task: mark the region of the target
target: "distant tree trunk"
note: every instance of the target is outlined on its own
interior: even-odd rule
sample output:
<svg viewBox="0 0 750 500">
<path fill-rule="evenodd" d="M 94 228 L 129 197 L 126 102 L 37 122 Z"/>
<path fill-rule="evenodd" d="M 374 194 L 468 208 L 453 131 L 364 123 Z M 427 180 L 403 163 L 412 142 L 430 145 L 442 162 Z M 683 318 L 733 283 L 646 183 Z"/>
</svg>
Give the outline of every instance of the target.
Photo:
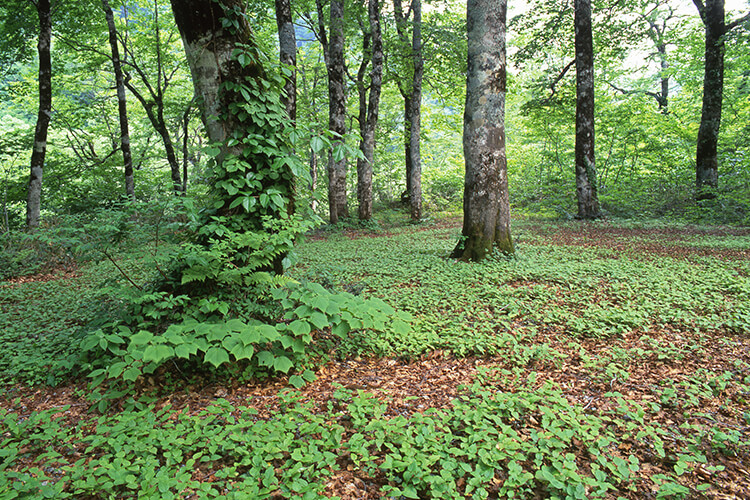
<svg viewBox="0 0 750 500">
<path fill-rule="evenodd" d="M 412 221 L 419 221 L 422 216 L 421 155 L 420 150 L 421 118 L 422 83 L 424 70 L 421 29 L 422 22 L 421 7 L 421 0 L 412 0 L 411 6 L 414 17 L 412 39 L 413 78 L 411 88 L 409 121 L 410 145 L 410 154 L 411 158 L 409 175 L 410 179 L 410 213 Z"/>
<path fill-rule="evenodd" d="M 402 202 L 408 199 L 411 218 L 414 222 L 420 219 L 422 210 L 421 167 L 420 141 L 421 125 L 421 102 L 423 71 L 423 60 L 421 27 L 422 23 L 421 8 L 421 0 L 412 0 L 410 6 L 410 12 L 405 15 L 400 0 L 394 0 L 394 12 L 397 32 L 402 44 L 410 48 L 410 59 L 409 63 L 411 71 L 409 81 L 404 84 L 398 83 L 400 92 L 404 100 L 404 129 L 406 184 L 406 190 L 402 197 Z M 407 20 L 413 14 L 413 22 L 411 42 L 406 31 Z"/>
<path fill-rule="evenodd" d="M 133 165 L 130 144 L 129 127 L 124 79 L 122 70 L 113 12 L 111 8 L 108 0 L 102 0 L 102 4 L 104 11 L 109 33 L 109 40 L 112 56 L 112 60 L 115 77 L 118 101 L 118 107 L 120 126 L 120 138 L 121 150 L 123 155 L 125 187 L 126 196 L 131 200 L 135 200 Z"/>
<path fill-rule="evenodd" d="M 506 68 L 505 41 L 507 0 L 467 0 L 468 51 L 468 69 L 463 141 L 466 168 L 464 198 L 464 216 L 462 237 L 451 256 L 463 260 L 480 261 L 495 249 L 507 254 L 513 253 L 514 249 L 510 231 L 510 214 L 506 162 L 504 117 L 506 85 Z"/>
<path fill-rule="evenodd" d="M 724 0 L 707 0 L 705 5 L 699 0 L 694 0 L 704 24 L 705 28 L 705 62 L 701 121 L 697 139 L 696 162 L 696 180 L 697 196 L 699 200 L 714 197 L 710 190 L 718 187 L 718 140 L 721 118 L 723 94 L 724 54 L 725 50 L 723 37 L 726 34 Z"/>
<path fill-rule="evenodd" d="M 342 147 L 346 129 L 346 99 L 344 45 L 344 0 L 331 0 L 330 7 L 330 40 L 326 40 L 323 20 L 322 3 L 318 0 L 317 4 L 319 19 L 321 41 L 323 45 L 328 76 L 329 104 L 329 129 L 334 135 L 333 148 Z M 340 154 L 338 160 L 332 151 L 329 155 L 327 171 L 329 179 L 328 191 L 330 222 L 335 225 L 341 218 L 348 218 L 348 211 L 346 187 L 347 160 L 345 155 Z"/>
<path fill-rule="evenodd" d="M 725 36 L 740 24 L 750 20 L 750 13 L 732 22 L 725 23 L 725 0 L 708 0 L 704 3 L 700 0 L 693 0 L 705 27 L 705 62 L 701 121 L 698 134 L 696 153 L 696 184 L 698 200 L 711 198 L 715 195 L 710 191 L 718 187 L 718 140 L 720 127 L 723 95 L 724 71 Z"/>
<path fill-rule="evenodd" d="M 35 130 L 33 148 L 30 163 L 30 176 L 28 189 L 26 223 L 28 228 L 33 230 L 39 226 L 41 203 L 42 180 L 46 153 L 48 126 L 51 118 L 51 103 L 52 99 L 51 80 L 51 13 L 50 0 L 36 0 L 35 5 L 37 10 L 39 22 L 38 54 L 39 60 L 38 79 L 39 98 L 37 122 Z"/>
<path fill-rule="evenodd" d="M 404 144 L 405 176 L 405 180 L 406 188 L 401 197 L 401 202 L 410 205 L 411 194 L 412 190 L 412 161 L 413 159 L 411 149 L 412 144 L 411 141 L 410 122 L 411 124 L 410 115 L 412 109 L 410 92 L 402 93 L 404 101 L 404 132 L 403 136 Z"/>
<path fill-rule="evenodd" d="M 275 7 L 280 49 L 280 61 L 291 71 L 291 75 L 285 75 L 284 93 L 282 96 L 282 103 L 285 107 L 288 115 L 294 123 L 296 120 L 296 39 L 292 16 L 291 0 L 275 0 Z"/>
<path fill-rule="evenodd" d="M 382 86 L 383 58 L 383 44 L 380 23 L 380 7 L 379 0 L 368 0 L 368 14 L 370 29 L 370 35 L 372 43 L 371 52 L 372 65 L 370 79 L 370 89 L 368 102 L 365 106 L 366 113 L 360 113 L 360 120 L 362 132 L 361 148 L 364 158 L 360 158 L 357 163 L 358 181 L 358 215 L 360 220 L 370 220 L 372 216 L 372 183 L 375 141 L 375 133 L 377 126 L 380 98 Z"/>
<path fill-rule="evenodd" d="M 594 104 L 594 79 L 593 46 L 591 15 L 591 0 L 575 0 L 575 37 L 577 96 L 576 117 L 576 138 L 575 151 L 576 187 L 578 206 L 578 217 L 584 219 L 593 219 L 601 216 L 597 194 L 597 183 L 595 161 Z"/>
<path fill-rule="evenodd" d="M 664 114 L 669 114 L 669 69 L 670 65 L 667 56 L 667 44 L 665 40 L 665 36 L 668 22 L 674 17 L 674 11 L 668 6 L 669 11 L 659 23 L 654 19 L 642 14 L 642 16 L 648 24 L 648 28 L 647 32 L 653 43 L 657 51 L 661 70 L 660 73 L 660 83 L 661 91 L 655 94 L 646 93 L 656 98 L 660 111 Z"/>
</svg>

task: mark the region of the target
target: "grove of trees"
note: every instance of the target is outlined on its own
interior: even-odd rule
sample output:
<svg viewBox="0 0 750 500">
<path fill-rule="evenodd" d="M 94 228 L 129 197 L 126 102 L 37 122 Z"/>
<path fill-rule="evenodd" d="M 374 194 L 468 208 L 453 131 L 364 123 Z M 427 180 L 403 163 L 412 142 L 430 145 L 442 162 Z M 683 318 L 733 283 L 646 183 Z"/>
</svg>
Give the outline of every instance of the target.
<svg viewBox="0 0 750 500">
<path fill-rule="evenodd" d="M 750 84 L 750 15 L 741 1 L 726 8 L 724 0 L 693 0 L 694 6 L 672 0 L 533 2 L 508 5 L 508 63 L 491 61 L 490 52 L 472 53 L 472 16 L 481 16 L 500 5 L 468 5 L 454 1 L 279 0 L 273 5 L 252 0 L 123 2 L 119 0 L 13 0 L 0 7 L 2 38 L 0 179 L 4 231 L 52 222 L 57 216 L 90 212 L 130 199 L 148 202 L 186 195 L 205 205 L 217 186 L 223 185 L 229 199 L 224 214 L 242 207 L 251 217 L 261 194 L 282 196 L 286 212 L 317 213 L 334 224 L 351 219 L 368 221 L 379 207 L 404 205 L 414 223 L 435 211 L 469 209 L 470 190 L 479 178 L 471 170 L 494 154 L 500 175 L 481 199 L 502 199 L 502 232 L 507 232 L 508 202 L 516 213 L 579 217 L 665 215 L 746 224 L 750 219 Z M 256 162 L 259 155 L 275 163 L 270 169 L 285 182 L 269 177 L 237 181 L 232 171 L 216 174 L 228 157 Z M 496 152 L 483 152 L 466 137 L 474 123 L 466 115 L 486 106 Z M 476 63 L 483 72 L 491 66 L 503 96 L 473 98 L 470 91 Z M 267 92 L 278 92 L 286 113 L 284 124 L 262 115 Z M 274 138 L 277 132 L 290 139 L 293 163 Z M 506 31 L 505 16 L 495 15 L 490 28 Z M 243 83 L 247 76 L 263 77 L 255 92 Z M 508 232 L 499 249 L 512 249 Z M 302 175 L 283 174 L 285 167 Z"/>
</svg>

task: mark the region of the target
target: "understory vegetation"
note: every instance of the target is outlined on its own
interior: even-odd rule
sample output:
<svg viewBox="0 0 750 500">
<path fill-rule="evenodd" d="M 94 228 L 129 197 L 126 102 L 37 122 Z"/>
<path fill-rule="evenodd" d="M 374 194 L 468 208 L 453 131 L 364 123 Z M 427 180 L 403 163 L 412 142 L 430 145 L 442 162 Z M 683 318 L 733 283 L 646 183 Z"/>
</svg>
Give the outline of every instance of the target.
<svg viewBox="0 0 750 500">
<path fill-rule="evenodd" d="M 750 458 L 750 230 L 669 222 L 604 220 L 588 223 L 533 218 L 514 221 L 517 256 L 470 264 L 447 259 L 461 228 L 459 219 L 439 219 L 412 226 L 400 212 L 385 212 L 364 230 L 341 225 L 307 233 L 290 256 L 285 278 L 266 281 L 257 272 L 210 275 L 224 284 L 217 294 L 194 304 L 185 288 L 163 286 L 180 255 L 182 220 L 138 222 L 129 211 L 111 211 L 91 226 L 64 225 L 3 243 L 2 259 L 17 259 L 0 281 L 0 378 L 0 495 L 4 498 L 320 498 L 680 498 L 746 496 L 750 486 L 743 464 Z M 40 261 L 16 258 L 32 248 Z M 143 230 L 159 226 L 157 235 Z"/>
</svg>

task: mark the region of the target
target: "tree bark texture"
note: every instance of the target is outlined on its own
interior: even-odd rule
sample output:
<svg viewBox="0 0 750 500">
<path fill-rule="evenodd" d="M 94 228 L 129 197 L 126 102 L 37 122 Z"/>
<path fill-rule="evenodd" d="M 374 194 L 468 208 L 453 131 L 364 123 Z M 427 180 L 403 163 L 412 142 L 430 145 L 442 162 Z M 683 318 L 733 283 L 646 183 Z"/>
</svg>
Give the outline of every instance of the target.
<svg viewBox="0 0 750 500">
<path fill-rule="evenodd" d="M 422 216 L 421 155 L 420 150 L 421 118 L 422 83 L 424 70 L 421 29 L 422 25 L 421 4 L 422 0 L 412 0 L 412 10 L 414 17 L 412 39 L 413 78 L 411 88 L 409 121 L 410 163 L 410 213 L 412 221 L 419 221 Z"/>
<path fill-rule="evenodd" d="M 275 4 L 276 18 L 278 30 L 280 53 L 280 62 L 285 65 L 291 73 L 285 77 L 284 93 L 282 96 L 282 103 L 285 107 L 288 115 L 294 123 L 296 120 L 296 38 L 292 17 L 291 0 L 275 0 Z"/>
<path fill-rule="evenodd" d="M 464 215 L 462 237 L 451 256 L 463 260 L 480 261 L 496 249 L 508 255 L 514 251 L 510 230 L 510 211 L 508 190 L 504 119 L 506 84 L 505 28 L 507 7 L 506 0 L 467 0 L 468 55 L 467 91 L 464 118 L 463 144 L 465 160 Z"/>
<path fill-rule="evenodd" d="M 375 133 L 377 126 L 381 91 L 382 87 L 383 59 L 383 43 L 380 22 L 380 7 L 379 0 L 368 0 L 368 13 L 371 43 L 371 60 L 372 66 L 370 76 L 370 86 L 368 100 L 365 114 L 361 113 L 362 133 L 361 149 L 364 157 L 359 159 L 357 163 L 358 181 L 358 216 L 360 220 L 370 220 L 372 216 L 372 183 L 375 141 Z"/>
<path fill-rule="evenodd" d="M 117 33 L 115 25 L 113 12 L 108 0 L 102 0 L 102 4 L 108 28 L 113 67 L 115 77 L 118 102 L 118 108 L 120 127 L 120 145 L 123 156 L 125 191 L 127 197 L 132 200 L 135 200 L 134 179 L 132 157 L 130 146 L 129 123 L 128 119 L 126 93 L 117 37 Z"/>
<path fill-rule="evenodd" d="M 242 135 L 244 128 L 234 116 L 226 111 L 229 107 L 231 95 L 220 90 L 223 83 L 242 83 L 246 77 L 258 77 L 264 75 L 264 69 L 257 63 L 251 63 L 243 67 L 232 56 L 237 43 L 252 44 L 251 30 L 243 15 L 237 19 L 239 24 L 230 30 L 222 26 L 221 20 L 225 17 L 224 10 L 244 9 L 244 0 L 171 0 L 174 16 L 182 37 L 197 96 L 202 104 L 202 116 L 209 139 L 215 143 L 224 145 L 216 161 L 221 162 L 227 154 L 239 155 L 241 151 L 240 146 L 230 147 L 226 145 L 227 139 L 235 133 Z"/>
<path fill-rule="evenodd" d="M 35 5 L 37 10 L 39 23 L 38 52 L 39 61 L 38 78 L 38 90 L 39 96 L 38 113 L 34 137 L 33 149 L 30 161 L 30 175 L 28 187 L 26 222 L 28 228 L 33 229 L 39 226 L 41 203 L 42 182 L 47 143 L 47 136 L 51 115 L 52 90 L 51 85 L 51 13 L 50 0 L 38 0 Z"/>
<path fill-rule="evenodd" d="M 326 54 L 326 63 L 328 75 L 329 103 L 329 128 L 334 135 L 333 148 L 342 147 L 344 138 L 346 134 L 346 97 L 345 74 L 344 45 L 344 0 L 331 0 L 330 7 L 330 37 Z M 328 189 L 330 222 L 335 225 L 340 219 L 349 217 L 348 211 L 346 185 L 347 163 L 346 155 L 341 154 L 335 155 L 333 151 L 329 154 L 328 169 L 329 184 Z"/>
<path fill-rule="evenodd" d="M 697 139 L 696 158 L 696 180 L 697 196 L 698 200 L 713 197 L 709 190 L 718 188 L 718 139 L 721 120 L 723 93 L 724 69 L 724 36 L 726 32 L 724 0 L 706 0 L 705 5 L 698 0 L 693 0 L 698 8 L 705 27 L 705 61 L 701 120 Z"/>
<path fill-rule="evenodd" d="M 591 14 L 591 0 L 575 0 L 575 40 L 576 62 L 576 81 L 577 87 L 575 161 L 576 189 L 578 208 L 578 217 L 584 219 L 593 219 L 600 217 L 600 211 L 597 193 L 597 182 L 595 162 L 594 107 L 594 75 L 593 44 Z"/>
</svg>

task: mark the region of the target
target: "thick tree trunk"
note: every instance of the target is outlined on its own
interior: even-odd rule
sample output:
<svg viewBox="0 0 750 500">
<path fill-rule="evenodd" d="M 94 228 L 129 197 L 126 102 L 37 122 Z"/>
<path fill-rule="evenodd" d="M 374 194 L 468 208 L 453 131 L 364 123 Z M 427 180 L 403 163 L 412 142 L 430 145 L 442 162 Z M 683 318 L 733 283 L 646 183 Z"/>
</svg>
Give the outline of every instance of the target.
<svg viewBox="0 0 750 500">
<path fill-rule="evenodd" d="M 410 210 L 411 220 L 416 222 L 420 220 L 422 216 L 421 155 L 420 150 L 422 84 L 424 69 L 423 60 L 421 27 L 422 23 L 421 6 L 421 0 L 412 0 L 411 6 L 414 17 L 412 37 L 413 78 L 411 88 L 409 122 L 409 153 L 411 157 L 409 175 L 410 179 L 409 186 Z"/>
<path fill-rule="evenodd" d="M 597 183 L 595 161 L 594 104 L 594 79 L 593 46 L 591 15 L 591 0 L 575 0 L 575 38 L 577 95 L 576 118 L 576 133 L 575 156 L 576 188 L 578 207 L 578 217 L 584 219 L 593 219 L 601 216 L 597 194 Z"/>
<path fill-rule="evenodd" d="M 39 60 L 38 80 L 39 98 L 38 113 L 32 153 L 30 161 L 30 176 L 28 189 L 26 223 L 28 228 L 33 229 L 39 226 L 41 199 L 42 182 L 47 143 L 47 136 L 51 115 L 52 92 L 51 87 L 51 15 L 50 0 L 37 0 L 36 5 L 39 22 L 38 54 Z"/>
<path fill-rule="evenodd" d="M 242 146 L 229 147 L 226 140 L 236 132 L 241 137 L 245 129 L 233 114 L 227 112 L 231 103 L 226 99 L 232 99 L 232 95 L 222 91 L 222 86 L 231 83 L 242 84 L 247 77 L 256 78 L 264 75 L 264 69 L 255 61 L 250 61 L 244 67 L 232 56 L 238 43 L 253 44 L 251 31 L 244 16 L 237 18 L 238 24 L 231 29 L 223 28 L 221 22 L 225 15 L 225 9 L 230 12 L 234 9 L 242 10 L 245 4 L 244 0 L 170 0 L 177 25 L 181 33 L 197 96 L 202 104 L 201 108 L 203 121 L 210 141 L 221 145 L 222 149 L 217 159 L 220 164 L 228 153 L 239 156 Z"/>
<path fill-rule="evenodd" d="M 725 50 L 723 37 L 726 33 L 724 0 L 707 0 L 705 6 L 696 2 L 705 26 L 705 61 L 702 108 L 701 121 L 697 139 L 696 162 L 696 180 L 697 196 L 699 200 L 713 197 L 711 190 L 718 187 L 718 140 L 721 118 L 723 94 L 724 54 Z"/>
<path fill-rule="evenodd" d="M 296 39 L 292 16 L 291 0 L 275 0 L 275 4 L 276 18 L 278 30 L 280 51 L 280 63 L 286 65 L 291 74 L 285 76 L 284 93 L 282 97 L 282 103 L 285 107 L 288 115 L 294 123 L 296 120 Z"/>
<path fill-rule="evenodd" d="M 510 215 L 506 163 L 504 117 L 506 84 L 505 29 L 507 0 L 468 0 L 467 9 L 468 44 L 468 69 L 463 141 L 466 169 L 464 199 L 464 219 L 461 239 L 452 253 L 452 257 L 479 262 L 495 249 L 507 254 L 513 253 L 514 249 L 510 231 Z"/>
<path fill-rule="evenodd" d="M 118 108 L 120 127 L 120 143 L 123 156 L 125 188 L 127 198 L 135 200 L 133 165 L 130 145 L 129 124 L 127 110 L 127 105 L 124 80 L 117 38 L 117 33 L 114 20 L 114 16 L 108 0 L 102 0 L 102 6 L 104 11 L 109 33 L 109 40 L 112 56 L 112 60 L 115 77 L 118 102 Z"/>
<path fill-rule="evenodd" d="M 358 215 L 360 220 L 370 220 L 372 216 L 372 183 L 375 141 L 375 133 L 377 126 L 380 98 L 382 86 L 383 58 L 383 43 L 380 22 L 380 9 L 379 0 L 368 0 L 368 14 L 370 29 L 370 35 L 372 42 L 371 53 L 372 65 L 370 77 L 370 88 L 368 101 L 366 105 L 366 113 L 360 114 L 363 119 L 361 149 L 365 159 L 358 159 L 357 165 L 358 177 Z"/>
<path fill-rule="evenodd" d="M 346 97 L 345 74 L 344 45 L 344 0 L 331 0 L 330 9 L 330 38 L 327 51 L 326 64 L 328 72 L 329 104 L 329 128 L 334 134 L 334 148 L 343 146 L 343 141 L 346 134 Z M 330 221 L 333 225 L 343 218 L 348 218 L 348 211 L 346 187 L 347 161 L 346 156 L 340 154 L 338 160 L 332 151 L 329 155 L 328 168 L 329 186 L 328 190 Z"/>
</svg>

